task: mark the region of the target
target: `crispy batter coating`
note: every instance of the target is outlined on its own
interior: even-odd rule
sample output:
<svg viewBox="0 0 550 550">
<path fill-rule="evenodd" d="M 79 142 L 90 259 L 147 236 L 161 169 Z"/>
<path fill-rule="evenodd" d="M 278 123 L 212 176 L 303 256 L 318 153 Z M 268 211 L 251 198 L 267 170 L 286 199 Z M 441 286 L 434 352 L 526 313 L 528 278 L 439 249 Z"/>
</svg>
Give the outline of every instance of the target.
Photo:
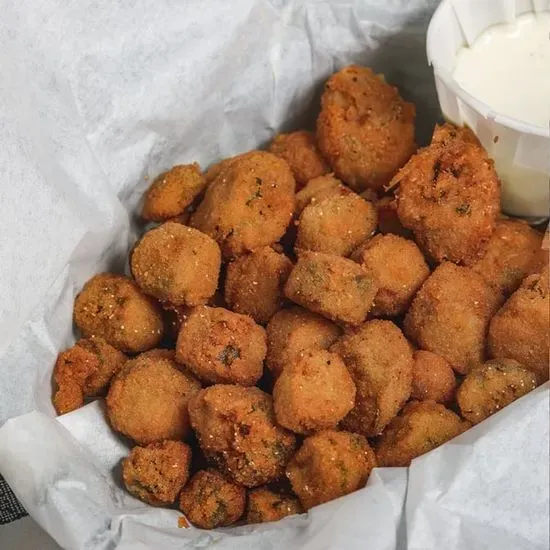
<svg viewBox="0 0 550 550">
<path fill-rule="evenodd" d="M 191 423 L 207 459 L 215 464 L 227 476 L 235 482 L 250 488 L 259 486 L 276 480 L 281 477 L 295 447 L 295 435 L 276 425 L 271 396 L 254 387 L 244 387 L 233 385 L 215 385 L 201 391 L 189 404 L 189 412 Z"/>
<path fill-rule="evenodd" d="M 377 217 L 376 210 L 372 204 L 353 192 L 329 196 L 321 200 L 313 200 L 303 210 L 298 221 L 297 238 L 295 243 L 296 251 L 308 250 L 343 256 L 349 256 L 353 250 L 372 235 L 376 229 L 377 223 Z"/>
<path fill-rule="evenodd" d="M 398 201 L 398 215 L 403 226 L 412 230 L 417 242 L 428 255 L 438 262 L 448 260 L 466 265 L 474 264 L 483 254 L 494 230 L 500 206 L 500 182 L 494 168 L 494 163 L 488 156 L 485 150 L 476 144 L 458 137 L 450 140 L 436 141 L 413 156 L 392 180 L 390 187 L 399 186 L 396 193 Z"/>
<path fill-rule="evenodd" d="M 209 235 L 217 241 L 225 258 L 233 257 L 276 242 L 281 238 L 290 222 L 294 208 L 295 181 L 287 163 L 271 153 L 259 151 L 253 151 L 235 158 L 221 169 L 218 175 L 208 188 L 203 200 L 191 218 L 191 225 Z"/>
<path fill-rule="evenodd" d="M 335 173 L 352 188 L 360 191 L 366 188 L 380 189 L 389 182 L 400 167 L 404 165 L 416 149 L 415 138 L 415 106 L 403 100 L 396 89 L 385 82 L 383 77 L 377 75 L 369 68 L 351 65 L 332 75 L 325 84 L 325 88 L 321 101 L 321 111 L 317 121 L 317 138 L 319 148 L 332 167 Z"/>
<path fill-rule="evenodd" d="M 244 513 L 246 498 L 246 489 L 227 480 L 216 469 L 210 468 L 196 473 L 182 491 L 180 497 L 180 508 L 192 524 L 198 528 L 209 529 L 231 525 L 237 521 Z"/>
<path fill-rule="evenodd" d="M 422 349 L 436 353 L 448 361 L 456 372 L 464 375 L 475 366 L 483 362 L 485 357 L 485 341 L 490 320 L 502 302 L 502 296 L 485 282 L 481 276 L 470 269 L 447 262 L 437 267 L 418 292 L 406 316 L 404 326 L 405 334 Z"/>
<path fill-rule="evenodd" d="M 189 399 L 200 390 L 200 384 L 194 377 L 178 368 L 173 359 L 173 352 L 168 350 L 151 350 L 127 362 L 125 366 L 112 381 L 106 400 L 108 417 L 113 429 L 129 437 L 139 444 L 145 444 L 166 439 L 182 439 L 189 433 L 189 421 L 187 409 Z"/>
<path fill-rule="evenodd" d="M 233 311 L 251 316 L 257 323 L 264 324 L 283 306 L 283 288 L 293 266 L 292 262 L 283 254 L 277 252 L 270 247 L 264 247 L 254 252 L 241 256 L 228 265 L 224 290 L 224 297 L 227 304 Z"/>
<path fill-rule="evenodd" d="M 379 285 L 379 289 L 376 295 L 372 312 L 373 316 L 395 316 L 404 313 L 408 308 L 415 294 L 430 274 L 429 268 L 418 246 L 412 241 L 393 234 L 377 235 L 372 239 L 367 241 L 352 253 L 351 258 L 373 273 Z"/>
<path fill-rule="evenodd" d="M 122 474 L 125 487 L 135 497 L 151 505 L 169 505 L 173 503 L 188 479 L 191 460 L 191 447 L 179 441 L 165 440 L 152 443 L 144 447 L 137 446 L 132 449 L 129 455 L 122 461 Z"/>
<path fill-rule="evenodd" d="M 157 345 L 163 334 L 163 322 L 161 308 L 152 300 L 143 294 L 137 285 L 126 276 L 112 273 L 102 273 L 90 278 L 76 298 L 74 308 L 74 321 L 85 336 L 96 336 L 104 339 L 107 343 L 124 352 L 135 353 L 150 349 Z"/>
<path fill-rule="evenodd" d="M 354 382 L 343 361 L 337 354 L 322 350 L 309 350 L 293 362 L 286 365 L 276 382 L 273 391 L 273 405 L 278 424 L 296 433 L 304 434 L 335 427 L 354 406 L 356 390 Z"/>
<path fill-rule="evenodd" d="M 290 133 L 277 135 L 269 146 L 269 151 L 287 162 L 291 169 L 298 186 L 304 186 L 309 180 L 323 175 L 330 171 L 330 170 L 317 148 L 314 134 L 307 131 L 297 131 Z"/>
<path fill-rule="evenodd" d="M 448 362 L 441 357 L 431 352 L 422 350 L 418 350 L 414 352 L 413 376 L 411 398 L 415 400 L 429 400 L 441 403 L 447 403 L 453 400 L 457 384 L 454 372 Z"/>
<path fill-rule="evenodd" d="M 515 220 L 499 220 L 483 257 L 472 265 L 472 269 L 478 273 L 493 287 L 507 296 L 517 290 L 525 276 L 528 274 L 539 258 L 543 235 L 524 222 Z"/>
<path fill-rule="evenodd" d="M 363 434 L 369 437 L 379 435 L 410 397 L 412 381 L 413 357 L 411 347 L 398 327 L 388 320 L 373 320 L 364 324 L 357 330 L 341 337 L 330 349 L 342 357 L 355 383 L 357 390 L 355 406 L 340 424 L 347 430 Z"/>
<path fill-rule="evenodd" d="M 327 174 L 310 180 L 301 190 L 296 193 L 296 200 L 295 213 L 297 217 L 301 214 L 305 207 L 311 203 L 318 202 L 333 196 L 339 196 L 352 193 L 353 192 L 332 174 Z"/>
<path fill-rule="evenodd" d="M 334 321 L 351 325 L 357 325 L 363 322 L 372 306 L 378 289 L 377 283 L 373 275 L 362 268 L 353 261 L 337 256 L 308 251 L 301 254 L 285 285 L 285 294 L 287 298 L 301 305 Z"/>
<path fill-rule="evenodd" d="M 341 329 L 329 320 L 323 317 L 298 306 L 294 306 L 288 309 L 280 311 L 273 316 L 269 322 L 266 329 L 267 333 L 268 347 L 266 362 L 267 366 L 276 379 L 287 365 L 294 362 L 303 355 L 305 351 L 310 350 L 315 351 L 329 348 L 341 334 Z"/>
<path fill-rule="evenodd" d="M 260 488 L 248 492 L 246 519 L 247 524 L 255 524 L 267 522 L 277 521 L 285 517 L 303 513 L 303 510 L 298 499 L 294 496 L 278 493 L 266 488 Z"/>
<path fill-rule="evenodd" d="M 388 467 L 400 467 L 409 466 L 413 459 L 432 450 L 464 432 L 472 425 L 466 421 L 462 421 L 460 417 L 441 404 L 430 401 L 410 401 L 403 410 L 388 426 L 375 446 L 376 457 L 379 466 Z"/>
<path fill-rule="evenodd" d="M 306 511 L 313 507 L 345 495 L 364 487 L 372 469 L 376 466 L 375 454 L 364 437 L 360 435 L 343 431 L 326 430 L 307 437 L 299 450 L 287 466 L 286 473 L 291 482 L 293 491 L 297 494 L 303 507 Z"/>
<path fill-rule="evenodd" d="M 548 272 L 548 267 L 539 275 L 532 275 L 526 278 L 519 289 L 514 293 L 492 319 L 489 330 L 488 341 L 488 350 L 491 357 L 514 359 L 535 373 L 540 384 L 548 380 L 550 359 L 549 355 L 550 339 L 549 335 L 550 325 L 550 306 Z"/>
<path fill-rule="evenodd" d="M 53 403 L 57 413 L 61 415 L 83 406 L 85 398 L 95 396 L 105 389 L 113 376 L 121 370 L 127 359 L 125 355 L 107 343 L 102 338 L 93 337 L 81 339 L 72 347 L 59 354 L 54 367 L 53 376 L 57 389 L 53 398 Z"/>
<path fill-rule="evenodd" d="M 452 141 L 459 140 L 479 146 L 481 146 L 481 143 L 473 131 L 467 126 L 458 127 L 449 123 L 444 123 L 435 127 L 432 138 L 433 143 L 447 144 Z"/>
<path fill-rule="evenodd" d="M 218 162 L 211 165 L 205 173 L 205 178 L 207 186 L 211 184 L 218 176 L 221 172 L 227 168 L 234 160 L 246 154 L 246 153 L 223 159 Z"/>
<path fill-rule="evenodd" d="M 550 263 L 550 252 L 547 247 L 539 250 L 530 266 L 527 274 L 530 275 L 543 273 L 544 269 L 548 267 Z M 548 237 L 543 237 L 543 247 L 544 245 L 544 240 Z M 548 233 L 545 234 L 548 235 Z"/>
<path fill-rule="evenodd" d="M 186 165 L 178 165 L 157 177 L 145 194 L 142 215 L 145 220 L 160 222 L 183 214 L 185 210 L 202 191 L 206 187 L 206 182 L 197 163 Z"/>
<path fill-rule="evenodd" d="M 379 232 L 383 234 L 394 234 L 409 239 L 413 239 L 413 235 L 411 231 L 403 226 L 400 221 L 397 212 L 397 202 L 394 196 L 385 196 L 377 200 L 376 200 L 374 204 L 377 211 Z"/>
<path fill-rule="evenodd" d="M 235 313 L 223 308 L 214 308 L 206 306 L 200 306 L 192 310 L 183 323 L 176 345 L 176 360 L 184 365 L 204 383 L 233 383 L 247 386 L 255 384 L 261 377 L 263 370 L 263 362 L 267 351 L 265 330 L 254 322 L 251 317 Z"/>
<path fill-rule="evenodd" d="M 206 303 L 216 292 L 221 263 L 221 254 L 217 243 L 208 236 L 195 229 L 173 222 L 168 222 L 148 231 L 134 249 L 131 258 L 131 269 L 136 282 L 144 292 L 160 300 L 179 306 L 183 305 L 194 306 Z"/>
<path fill-rule="evenodd" d="M 464 379 L 457 392 L 457 401 L 462 416 L 473 424 L 477 424 L 511 403 L 534 389 L 537 385 L 537 379 L 535 374 L 522 366 L 516 361 L 508 359 L 493 359 L 473 369 Z"/>
</svg>

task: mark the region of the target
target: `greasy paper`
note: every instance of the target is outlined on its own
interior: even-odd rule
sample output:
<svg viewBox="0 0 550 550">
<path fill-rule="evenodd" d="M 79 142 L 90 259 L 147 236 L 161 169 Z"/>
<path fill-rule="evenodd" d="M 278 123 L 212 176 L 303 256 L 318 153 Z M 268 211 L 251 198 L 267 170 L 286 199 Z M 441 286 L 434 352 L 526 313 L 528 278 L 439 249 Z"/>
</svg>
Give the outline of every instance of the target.
<svg viewBox="0 0 550 550">
<path fill-rule="evenodd" d="M 279 523 L 209 532 L 177 528 L 177 511 L 145 507 L 120 488 L 119 461 L 128 452 L 127 443 L 111 432 L 104 419 L 101 403 L 94 403 L 56 420 L 51 402 L 51 373 L 57 352 L 73 344 L 72 307 L 75 294 L 90 276 L 102 270 L 124 270 L 127 253 L 140 229 L 136 214 L 142 193 L 154 176 L 175 164 L 198 161 L 203 168 L 224 157 L 266 144 L 276 131 L 313 126 L 323 82 L 332 71 L 352 62 L 373 66 L 417 105 L 420 144 L 426 141 L 439 114 L 431 70 L 426 63 L 424 47 L 427 22 L 438 1 L 404 0 L 280 0 L 198 1 L 143 0 L 138 3 L 83 0 L 77 4 L 54 0 L 3 0 L 0 22 L 0 55 L 3 77 L 0 81 L 1 164 L 0 215 L 3 222 L 0 250 L 0 470 L 33 518 L 67 549 L 216 548 L 231 549 L 423 549 L 443 547 L 451 549 L 491 548 L 496 539 L 500 549 L 546 549 L 548 504 L 548 475 L 540 456 L 548 451 L 547 385 L 451 444 L 418 460 L 411 469 L 376 469 L 365 489 Z M 500 521 L 504 509 L 510 521 Z"/>
</svg>

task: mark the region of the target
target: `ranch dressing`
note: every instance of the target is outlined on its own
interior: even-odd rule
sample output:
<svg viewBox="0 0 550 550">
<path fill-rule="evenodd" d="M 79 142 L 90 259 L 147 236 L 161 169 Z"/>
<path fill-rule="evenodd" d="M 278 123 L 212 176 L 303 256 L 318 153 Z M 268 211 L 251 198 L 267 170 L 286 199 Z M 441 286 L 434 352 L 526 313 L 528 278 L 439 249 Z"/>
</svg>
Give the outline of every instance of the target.
<svg viewBox="0 0 550 550">
<path fill-rule="evenodd" d="M 457 55 L 453 77 L 464 90 L 500 114 L 515 118 L 526 123 L 548 128 L 550 121 L 550 11 L 537 14 L 528 14 L 518 17 L 514 23 L 493 26 L 483 32 L 471 46 L 461 48 Z"/>
</svg>

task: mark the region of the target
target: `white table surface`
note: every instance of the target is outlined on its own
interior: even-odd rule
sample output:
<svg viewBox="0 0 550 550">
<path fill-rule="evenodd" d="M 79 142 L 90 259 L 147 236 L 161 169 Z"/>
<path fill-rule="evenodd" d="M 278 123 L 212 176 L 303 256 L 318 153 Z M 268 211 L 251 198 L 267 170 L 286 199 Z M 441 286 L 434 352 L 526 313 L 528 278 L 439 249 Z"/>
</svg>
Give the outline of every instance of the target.
<svg viewBox="0 0 550 550">
<path fill-rule="evenodd" d="M 60 546 L 31 518 L 27 516 L 8 524 L 0 525 L 0 550 L 62 550 Z"/>
</svg>

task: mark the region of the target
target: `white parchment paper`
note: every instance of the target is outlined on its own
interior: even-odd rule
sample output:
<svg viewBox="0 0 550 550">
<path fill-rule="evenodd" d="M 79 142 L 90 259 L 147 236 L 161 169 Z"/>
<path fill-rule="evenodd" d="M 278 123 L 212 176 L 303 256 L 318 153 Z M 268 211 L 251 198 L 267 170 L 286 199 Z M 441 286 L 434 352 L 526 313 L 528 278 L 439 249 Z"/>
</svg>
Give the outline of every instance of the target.
<svg viewBox="0 0 550 550">
<path fill-rule="evenodd" d="M 118 462 L 128 449 L 107 427 L 99 402 L 56 420 L 51 403 L 51 371 L 57 353 L 74 342 L 71 314 L 74 296 L 88 277 L 103 269 L 123 269 L 126 255 L 137 233 L 136 209 L 149 179 L 176 163 L 199 161 L 204 168 L 217 159 L 265 144 L 276 131 L 312 125 L 322 84 L 330 73 L 351 61 L 374 66 L 418 105 L 419 142 L 426 140 L 438 115 L 432 76 L 424 56 L 425 29 L 437 0 L 270 0 L 143 0 L 139 2 L 2 0 L 0 23 L 0 218 L 3 222 L 0 238 L 0 470 L 31 515 L 66 549 L 116 549 L 175 548 L 274 549 L 456 549 L 497 548 L 547 549 L 548 541 L 548 385 L 540 389 L 455 441 L 415 462 L 411 469 L 376 469 L 364 490 L 276 524 L 211 532 L 177 528 L 177 512 L 146 507 L 119 488 Z"/>
</svg>

